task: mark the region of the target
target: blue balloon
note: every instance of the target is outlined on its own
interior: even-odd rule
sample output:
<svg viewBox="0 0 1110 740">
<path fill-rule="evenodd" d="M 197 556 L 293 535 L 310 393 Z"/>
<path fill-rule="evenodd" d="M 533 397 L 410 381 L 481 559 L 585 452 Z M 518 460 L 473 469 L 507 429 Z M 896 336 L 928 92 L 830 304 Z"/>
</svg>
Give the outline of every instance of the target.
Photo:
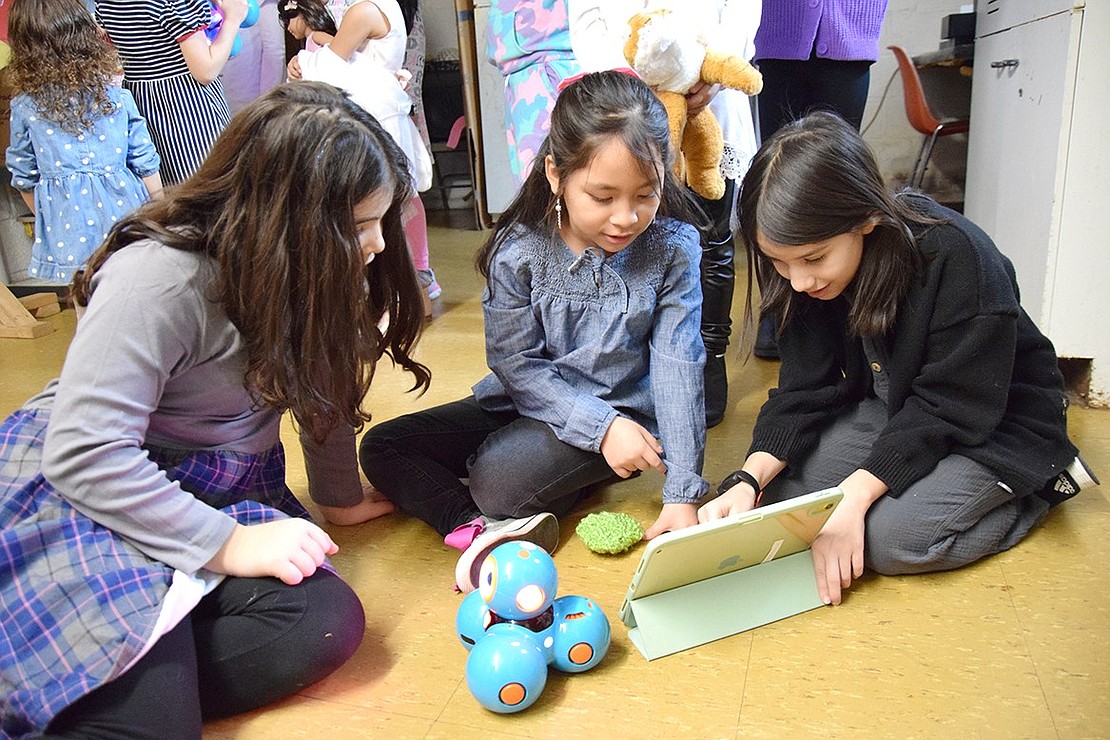
<svg viewBox="0 0 1110 740">
<path fill-rule="evenodd" d="M 248 28 L 253 26 L 258 22 L 260 14 L 260 8 L 256 0 L 248 0 L 247 4 L 248 8 L 246 18 L 240 23 L 240 28 Z"/>
</svg>

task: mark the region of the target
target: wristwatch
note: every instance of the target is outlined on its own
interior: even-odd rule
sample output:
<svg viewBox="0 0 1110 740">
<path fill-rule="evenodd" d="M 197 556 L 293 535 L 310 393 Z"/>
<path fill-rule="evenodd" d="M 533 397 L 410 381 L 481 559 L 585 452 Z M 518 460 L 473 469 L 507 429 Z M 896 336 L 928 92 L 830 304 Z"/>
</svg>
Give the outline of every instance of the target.
<svg viewBox="0 0 1110 740">
<path fill-rule="evenodd" d="M 742 482 L 748 484 L 753 490 L 758 504 L 762 494 L 762 490 L 757 479 L 750 473 L 742 469 L 739 469 L 725 477 L 718 486 L 717 492 L 720 496 L 736 485 Z"/>
</svg>

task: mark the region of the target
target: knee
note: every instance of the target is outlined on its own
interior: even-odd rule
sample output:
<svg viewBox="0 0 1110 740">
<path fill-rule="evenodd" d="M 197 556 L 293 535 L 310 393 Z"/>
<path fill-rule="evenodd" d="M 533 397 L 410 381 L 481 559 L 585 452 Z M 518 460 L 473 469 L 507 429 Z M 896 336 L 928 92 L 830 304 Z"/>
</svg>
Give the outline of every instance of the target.
<svg viewBox="0 0 1110 740">
<path fill-rule="evenodd" d="M 865 535 L 865 564 L 868 569 L 879 574 L 890 576 L 912 574 L 939 570 L 937 566 L 931 563 L 931 545 L 922 534 L 920 524 L 916 527 L 911 523 L 892 523 L 885 519 L 868 520 Z"/>
<path fill-rule="evenodd" d="M 396 436 L 388 431 L 389 422 L 372 427 L 364 434 L 359 445 L 359 460 L 363 471 L 371 483 L 377 484 L 375 480 L 388 465 L 396 451 Z"/>
<path fill-rule="evenodd" d="M 518 487 L 519 476 L 514 476 L 512 461 L 494 450 L 488 451 L 482 449 L 475 457 L 469 469 L 469 488 L 471 496 L 478 508 L 484 515 L 497 519 L 516 518 L 524 515 L 520 504 L 528 498 Z"/>
<path fill-rule="evenodd" d="M 350 585 L 330 571 L 319 571 L 308 581 L 314 581 L 307 608 L 313 616 L 306 615 L 305 623 L 312 634 L 304 635 L 304 641 L 312 646 L 313 659 L 322 675 L 327 675 L 337 669 L 350 658 L 360 645 L 365 631 L 365 613 L 359 598 Z"/>
</svg>

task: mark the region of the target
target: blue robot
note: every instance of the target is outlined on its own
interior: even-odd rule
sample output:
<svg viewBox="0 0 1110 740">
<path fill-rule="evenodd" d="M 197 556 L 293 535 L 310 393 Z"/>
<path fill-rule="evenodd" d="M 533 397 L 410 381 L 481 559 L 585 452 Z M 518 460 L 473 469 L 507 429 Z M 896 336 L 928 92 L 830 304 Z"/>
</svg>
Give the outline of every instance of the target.
<svg viewBox="0 0 1110 740">
<path fill-rule="evenodd" d="M 487 556 L 480 571 L 479 588 L 465 597 L 456 613 L 456 630 L 461 642 L 470 653 L 465 667 L 468 688 L 482 706 L 497 713 L 512 713 L 524 710 L 537 700 L 544 689 L 549 666 L 568 673 L 580 673 L 595 667 L 607 652 L 610 642 L 610 625 L 602 610 L 589 598 L 574 595 L 555 598 L 558 579 L 553 560 L 542 548 L 529 542 L 515 541 L 500 545 Z"/>
<path fill-rule="evenodd" d="M 215 4 L 210 2 L 212 9 L 212 18 L 205 32 L 210 44 L 218 34 L 224 19 L 221 11 Z M 260 14 L 260 8 L 257 0 L 247 0 L 248 9 L 245 19 L 240 23 L 240 28 L 248 28 L 257 24 Z M 242 50 L 242 41 L 236 34 L 229 57 L 234 57 Z"/>
</svg>

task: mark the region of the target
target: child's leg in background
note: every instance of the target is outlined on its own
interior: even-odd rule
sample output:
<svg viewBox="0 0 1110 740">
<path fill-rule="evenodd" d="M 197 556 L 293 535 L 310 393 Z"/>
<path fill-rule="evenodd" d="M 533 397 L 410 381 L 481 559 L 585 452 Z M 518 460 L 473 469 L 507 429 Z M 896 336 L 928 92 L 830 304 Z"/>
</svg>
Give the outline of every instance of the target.
<svg viewBox="0 0 1110 740">
<path fill-rule="evenodd" d="M 935 469 L 896 498 L 885 494 L 867 511 L 865 535 L 865 565 L 870 569 L 887 575 L 929 572 L 956 568 L 1010 548 L 1022 539 L 1048 511 L 1049 503 L 1034 494 L 1018 498 L 1000 485 L 997 473 L 961 455 L 950 455 L 939 462 Z M 861 466 L 887 419 L 886 406 L 877 399 L 868 399 L 836 420 L 822 435 L 815 449 L 802 461 L 792 461 L 789 467 L 765 488 L 764 503 L 772 503 L 836 485 Z"/>
<path fill-rule="evenodd" d="M 735 201 L 736 181 L 726 178 L 725 192 L 720 200 L 710 201 L 693 194 L 711 222 L 701 234 L 702 256 L 700 265 L 703 300 L 702 304 L 701 335 L 706 349 L 705 384 L 704 390 L 707 427 L 713 427 L 721 421 L 727 408 L 728 385 L 725 359 L 731 332 L 731 308 L 735 281 L 734 244 L 730 221 Z"/>
<path fill-rule="evenodd" d="M 413 264 L 422 285 L 427 292 L 428 298 L 433 300 L 439 297 L 441 289 L 430 267 L 428 243 L 428 237 L 426 213 L 422 200 L 419 196 L 414 196 L 406 206 L 403 215 L 403 222 L 405 234 Z"/>
<path fill-rule="evenodd" d="M 545 511 L 560 517 L 569 512 L 578 501 L 587 486 L 613 478 L 615 474 L 601 454 L 577 448 L 562 442 L 547 424 L 527 417 L 521 417 L 508 425 L 490 434 L 478 450 L 470 469 L 470 492 L 484 515 L 496 519 L 524 518 Z"/>
<path fill-rule="evenodd" d="M 520 417 L 514 412 L 492 413 L 481 410 L 475 398 L 471 397 L 401 417 L 374 426 L 362 438 L 359 455 L 362 468 L 369 481 L 403 511 L 424 521 L 445 536 L 461 525 L 471 522 L 482 514 L 462 479 L 469 477 L 468 462 L 488 435 Z"/>
</svg>

